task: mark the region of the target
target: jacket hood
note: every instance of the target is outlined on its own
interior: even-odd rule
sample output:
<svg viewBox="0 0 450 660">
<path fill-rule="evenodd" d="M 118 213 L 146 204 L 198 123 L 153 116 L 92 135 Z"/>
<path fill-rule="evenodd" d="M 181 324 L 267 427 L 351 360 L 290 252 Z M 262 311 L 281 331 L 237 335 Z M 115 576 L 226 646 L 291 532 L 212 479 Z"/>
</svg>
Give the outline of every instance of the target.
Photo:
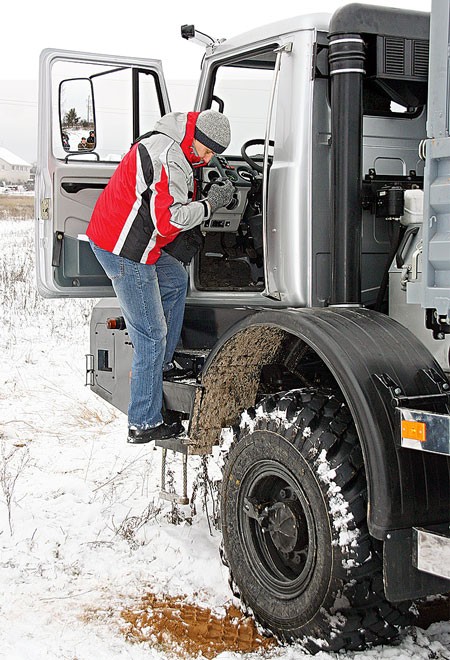
<svg viewBox="0 0 450 660">
<path fill-rule="evenodd" d="M 202 163 L 201 158 L 193 151 L 193 145 L 195 126 L 199 112 L 192 112 L 186 113 L 174 112 L 165 115 L 154 125 L 154 130 L 169 137 L 179 144 L 183 152 L 187 159 L 192 165 L 196 165 Z"/>
</svg>

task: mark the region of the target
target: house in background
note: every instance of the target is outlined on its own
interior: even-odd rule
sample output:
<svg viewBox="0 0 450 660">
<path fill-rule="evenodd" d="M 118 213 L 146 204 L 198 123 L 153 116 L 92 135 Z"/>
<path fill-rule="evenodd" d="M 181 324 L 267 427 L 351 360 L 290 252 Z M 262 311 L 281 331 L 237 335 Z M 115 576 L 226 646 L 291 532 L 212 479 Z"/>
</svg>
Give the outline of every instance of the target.
<svg viewBox="0 0 450 660">
<path fill-rule="evenodd" d="M 0 182 L 11 183 L 26 183 L 30 178 L 31 164 L 27 162 L 7 149 L 0 146 Z"/>
</svg>

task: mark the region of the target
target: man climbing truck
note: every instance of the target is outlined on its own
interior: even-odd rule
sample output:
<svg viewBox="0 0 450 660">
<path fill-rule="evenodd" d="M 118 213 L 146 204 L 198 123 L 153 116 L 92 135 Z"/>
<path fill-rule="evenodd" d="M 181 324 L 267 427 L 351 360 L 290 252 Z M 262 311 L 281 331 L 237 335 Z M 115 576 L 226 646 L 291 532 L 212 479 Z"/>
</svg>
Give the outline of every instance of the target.
<svg viewBox="0 0 450 660">
<path fill-rule="evenodd" d="M 174 358 L 190 378 L 164 380 L 164 401 L 168 413 L 186 422 L 187 437 L 160 441 L 164 467 L 167 451 L 182 453 L 184 477 L 189 454 L 208 455 L 221 440 L 222 428 L 233 428 L 233 438 L 225 453 L 220 508 L 224 563 L 230 568 L 230 586 L 263 627 L 283 640 L 301 640 L 311 650 L 353 650 L 392 639 L 409 620 L 411 600 L 450 591 L 449 482 L 450 426 L 450 275 L 449 0 L 433 0 L 431 14 L 359 4 L 347 4 L 332 15 L 302 16 L 272 24 L 228 40 L 215 41 L 186 25 L 181 35 L 205 45 L 195 111 L 213 108 L 229 116 L 233 139 L 227 150 L 195 173 L 203 198 L 213 183 L 229 179 L 235 188 L 232 202 L 201 225 L 205 245 L 188 266 L 189 285 L 183 329 Z M 84 236 L 95 202 L 131 143 L 171 109 L 159 61 L 45 50 L 41 57 L 39 166 L 36 202 L 39 289 L 44 296 L 101 296 L 93 311 L 86 375 L 92 390 L 125 413 L 129 398 L 129 376 L 133 347 L 109 281 L 93 256 Z M 67 152 L 61 142 L 65 104 L 73 108 L 80 97 L 94 108 L 96 147 L 88 153 Z M 124 121 L 123 103 L 129 107 L 129 121 Z M 179 501 L 187 502 L 186 487 Z"/>
</svg>

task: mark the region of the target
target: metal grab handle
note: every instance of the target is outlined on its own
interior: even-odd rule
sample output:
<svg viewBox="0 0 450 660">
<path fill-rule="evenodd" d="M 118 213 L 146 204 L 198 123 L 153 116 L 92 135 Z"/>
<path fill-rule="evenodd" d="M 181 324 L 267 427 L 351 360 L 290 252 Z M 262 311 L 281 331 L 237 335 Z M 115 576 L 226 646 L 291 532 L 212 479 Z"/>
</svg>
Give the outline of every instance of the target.
<svg viewBox="0 0 450 660">
<path fill-rule="evenodd" d="M 404 264 L 404 256 L 408 246 L 413 237 L 418 233 L 420 227 L 417 226 L 413 227 L 409 227 L 406 231 L 403 237 L 396 253 L 396 265 L 398 269 L 402 268 Z"/>
<path fill-rule="evenodd" d="M 412 255 L 411 274 L 410 281 L 415 281 L 418 277 L 418 260 L 423 248 L 423 242 L 424 241 L 420 240 L 416 247 L 416 249 Z"/>
<path fill-rule="evenodd" d="M 267 253 L 267 212 L 268 190 L 268 166 L 269 154 L 270 130 L 272 119 L 273 108 L 281 61 L 281 57 L 284 51 L 288 53 L 292 52 L 293 43 L 289 42 L 274 50 L 277 55 L 275 66 L 267 118 L 266 127 L 264 149 L 263 174 L 262 207 L 263 233 L 264 274 L 265 282 L 265 289 L 262 294 L 268 297 L 273 297 L 280 298 L 279 294 L 269 292 Z"/>
</svg>

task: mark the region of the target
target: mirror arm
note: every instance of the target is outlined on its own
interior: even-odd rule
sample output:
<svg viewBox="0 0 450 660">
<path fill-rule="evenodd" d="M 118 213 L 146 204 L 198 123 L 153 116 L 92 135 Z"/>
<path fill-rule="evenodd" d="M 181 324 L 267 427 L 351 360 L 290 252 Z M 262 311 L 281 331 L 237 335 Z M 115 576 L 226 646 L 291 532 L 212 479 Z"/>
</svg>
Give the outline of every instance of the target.
<svg viewBox="0 0 450 660">
<path fill-rule="evenodd" d="M 107 75 L 109 75 L 112 73 L 119 72 L 125 70 L 130 67 L 126 66 L 122 66 L 97 73 L 92 74 L 87 78 L 92 81 L 93 79 L 99 77 Z"/>
</svg>

